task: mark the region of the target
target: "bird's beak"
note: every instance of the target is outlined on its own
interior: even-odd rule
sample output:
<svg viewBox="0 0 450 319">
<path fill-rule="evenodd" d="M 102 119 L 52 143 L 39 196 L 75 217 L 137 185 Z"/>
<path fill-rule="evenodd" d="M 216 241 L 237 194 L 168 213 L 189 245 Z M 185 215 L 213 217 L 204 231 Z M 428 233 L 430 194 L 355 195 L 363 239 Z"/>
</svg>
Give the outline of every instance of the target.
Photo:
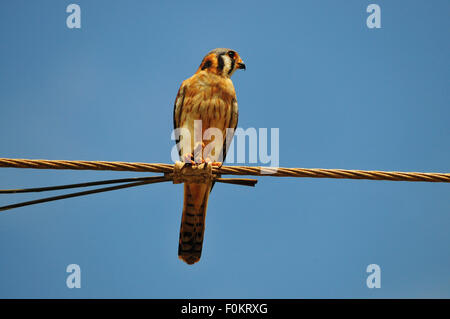
<svg viewBox="0 0 450 319">
<path fill-rule="evenodd" d="M 239 58 L 237 62 L 237 67 L 238 69 L 242 69 L 245 70 L 246 68 L 246 67 L 241 58 Z"/>
</svg>

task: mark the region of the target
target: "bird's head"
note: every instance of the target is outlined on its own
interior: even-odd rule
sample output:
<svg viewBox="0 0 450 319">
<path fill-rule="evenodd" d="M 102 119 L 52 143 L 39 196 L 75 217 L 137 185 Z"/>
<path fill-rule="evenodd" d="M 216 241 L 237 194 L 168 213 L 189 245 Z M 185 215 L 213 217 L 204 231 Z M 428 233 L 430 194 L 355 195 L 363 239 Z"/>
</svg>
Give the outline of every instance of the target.
<svg viewBox="0 0 450 319">
<path fill-rule="evenodd" d="M 233 50 L 224 48 L 217 48 L 208 53 L 203 59 L 197 73 L 202 71 L 211 72 L 224 77 L 229 77 L 238 69 L 247 69 L 243 61 L 237 52 Z"/>
</svg>

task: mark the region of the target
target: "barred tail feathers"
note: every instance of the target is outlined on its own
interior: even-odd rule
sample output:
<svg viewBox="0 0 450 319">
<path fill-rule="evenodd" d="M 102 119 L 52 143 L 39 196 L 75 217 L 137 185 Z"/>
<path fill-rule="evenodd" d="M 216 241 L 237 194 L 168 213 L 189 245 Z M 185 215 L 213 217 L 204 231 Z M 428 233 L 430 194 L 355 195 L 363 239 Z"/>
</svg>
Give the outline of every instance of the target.
<svg viewBox="0 0 450 319">
<path fill-rule="evenodd" d="M 183 210 L 180 231 L 178 255 L 180 259 L 191 265 L 199 261 L 201 256 L 203 241 L 206 213 L 209 196 L 212 184 L 210 183 L 206 184 L 186 183 L 184 185 L 184 197 Z"/>
</svg>

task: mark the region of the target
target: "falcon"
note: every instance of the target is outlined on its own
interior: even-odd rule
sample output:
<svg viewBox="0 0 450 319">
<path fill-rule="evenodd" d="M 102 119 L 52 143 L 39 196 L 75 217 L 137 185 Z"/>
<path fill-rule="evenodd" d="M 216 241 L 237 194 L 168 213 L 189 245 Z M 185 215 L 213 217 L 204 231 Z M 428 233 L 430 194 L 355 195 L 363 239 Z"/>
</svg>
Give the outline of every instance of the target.
<svg viewBox="0 0 450 319">
<path fill-rule="evenodd" d="M 234 86 L 230 78 L 236 70 L 247 68 L 236 51 L 224 48 L 217 48 L 208 53 L 203 59 L 198 69 L 194 75 L 182 82 L 175 101 L 173 117 L 174 127 L 180 133 L 175 135 L 180 158 L 187 165 L 195 165 L 199 163 L 210 162 L 215 166 L 221 166 L 225 158 L 230 139 L 229 132 L 231 132 L 231 139 L 238 122 L 238 108 Z M 214 183 L 210 182 L 204 184 L 194 183 L 184 183 L 184 199 L 180 231 L 178 254 L 179 258 L 188 264 L 192 265 L 200 260 L 202 250 L 208 199 Z M 222 139 L 216 137 L 206 140 L 204 136 L 205 131 L 212 128 L 221 133 Z M 201 134 L 201 139 L 197 143 L 195 130 Z M 205 148 L 210 149 L 212 144 L 214 151 L 206 153 Z M 190 133 L 183 136 L 183 131 Z M 183 153 L 186 148 L 191 151 Z M 198 128 L 201 123 L 201 132 Z M 180 147 L 182 143 L 185 147 Z"/>
</svg>

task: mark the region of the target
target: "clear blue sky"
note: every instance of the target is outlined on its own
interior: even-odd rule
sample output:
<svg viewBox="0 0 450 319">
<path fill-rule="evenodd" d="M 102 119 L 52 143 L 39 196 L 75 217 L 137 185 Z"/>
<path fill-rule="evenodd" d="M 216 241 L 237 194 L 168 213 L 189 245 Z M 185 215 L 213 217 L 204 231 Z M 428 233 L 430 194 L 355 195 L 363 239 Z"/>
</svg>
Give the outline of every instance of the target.
<svg viewBox="0 0 450 319">
<path fill-rule="evenodd" d="M 240 109 L 239 127 L 280 128 L 280 166 L 442 172 L 450 172 L 450 80 L 450 1 L 225 1 L 4 1 L 0 5 L 0 157 L 50 159 L 170 162 L 173 103 L 181 81 L 193 74 L 207 51 L 220 46 L 236 49 L 247 64 L 247 71 L 233 75 Z M 189 267 L 176 258 L 182 205 L 182 185 L 158 184 L 21 208 L 0 214 L 0 297 L 124 298 L 287 298 L 319 297 L 331 298 L 450 297 L 450 187 L 446 184 L 263 177 L 255 189 L 222 184 L 215 187 L 209 202 L 203 253 L 200 263 Z M 142 175 L 130 173 L 35 170 L 0 168 L 0 188 L 34 187 Z M 77 2 L 82 9 L 82 29 L 73 30 L 66 28 L 66 5 Z M 67 264 L 79 264 L 82 272 L 82 289 L 66 288 Z M 366 7 L 371 3 L 380 4 L 382 29 L 366 28 Z M 381 289 L 366 288 L 366 266 L 373 263 L 381 265 Z M 38 197 L 44 194 L 1 195 L 1 205 Z"/>
</svg>

